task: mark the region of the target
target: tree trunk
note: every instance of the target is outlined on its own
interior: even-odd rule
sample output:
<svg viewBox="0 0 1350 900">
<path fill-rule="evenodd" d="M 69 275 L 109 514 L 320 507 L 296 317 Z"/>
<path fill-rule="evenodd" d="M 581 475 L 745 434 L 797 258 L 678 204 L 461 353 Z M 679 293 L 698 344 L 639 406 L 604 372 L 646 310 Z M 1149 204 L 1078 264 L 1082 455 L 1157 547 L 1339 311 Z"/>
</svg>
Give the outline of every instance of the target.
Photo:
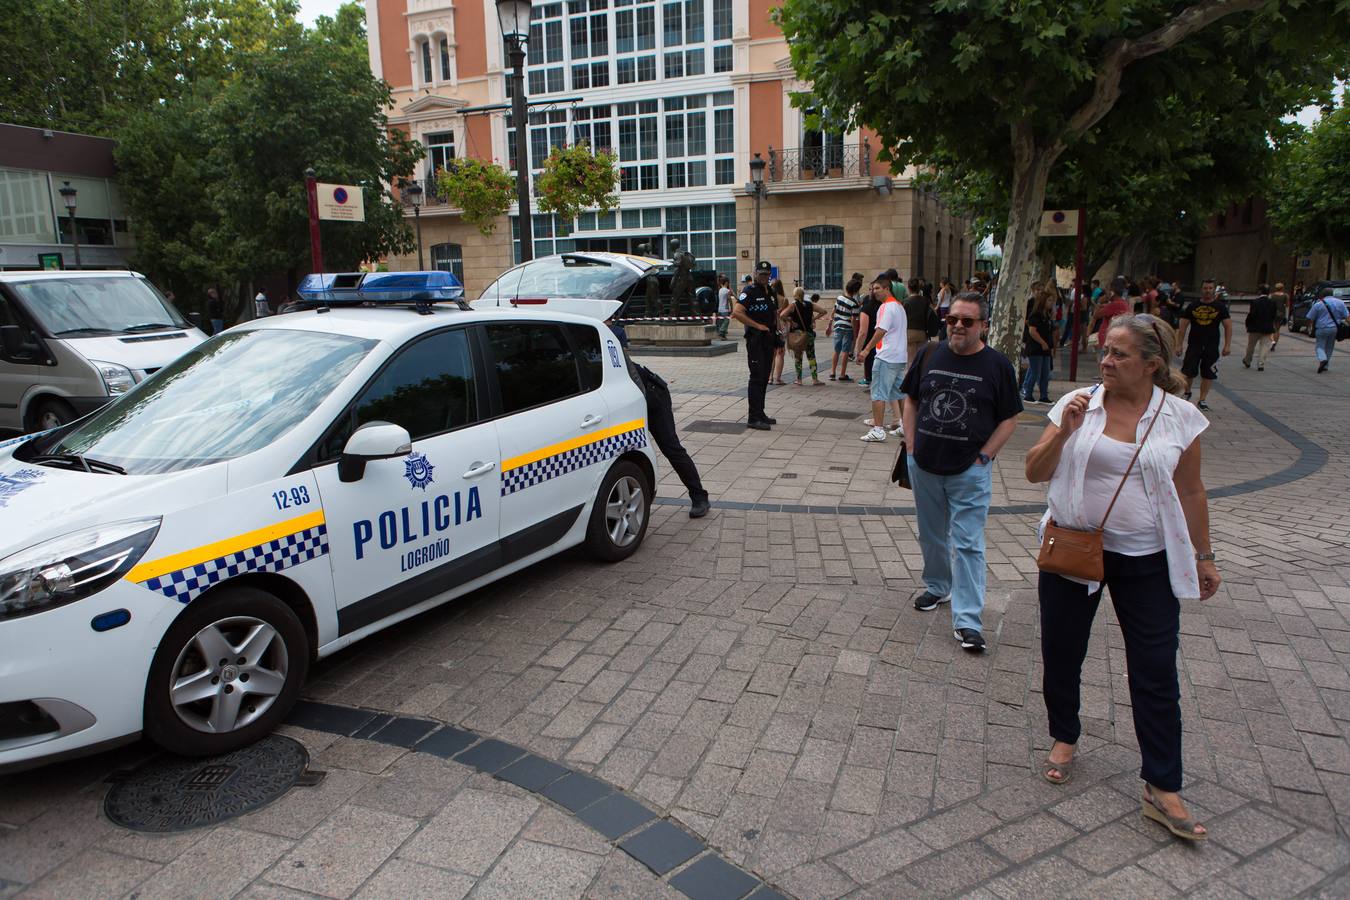
<svg viewBox="0 0 1350 900">
<path fill-rule="evenodd" d="M 1024 314 L 1024 300 L 1029 296 L 1038 265 L 1037 243 L 1049 172 L 1061 152 L 1059 148 L 1047 148 L 1036 143 L 1028 126 L 1015 126 L 1013 135 L 1014 166 L 1009 219 L 1003 246 L 1003 256 L 996 307 L 991 324 L 990 344 L 1014 362 L 1020 356 Z"/>
</svg>

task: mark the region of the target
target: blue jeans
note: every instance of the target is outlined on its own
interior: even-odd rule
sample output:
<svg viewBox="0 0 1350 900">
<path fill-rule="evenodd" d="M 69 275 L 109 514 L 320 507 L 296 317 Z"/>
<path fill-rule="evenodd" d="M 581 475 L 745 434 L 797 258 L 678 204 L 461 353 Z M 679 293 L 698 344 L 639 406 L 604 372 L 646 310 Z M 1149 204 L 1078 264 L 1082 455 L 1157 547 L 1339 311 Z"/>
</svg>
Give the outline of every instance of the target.
<svg viewBox="0 0 1350 900">
<path fill-rule="evenodd" d="M 1333 325 L 1329 327 L 1318 328 L 1315 333 L 1316 349 L 1316 357 L 1319 362 L 1329 362 L 1335 348 L 1337 328 Z"/>
<path fill-rule="evenodd" d="M 1028 369 L 1021 390 L 1023 397 L 1028 400 L 1032 399 L 1033 389 L 1039 384 L 1039 399 L 1048 400 L 1048 386 L 1051 367 L 1051 356 L 1028 356 Z"/>
<path fill-rule="evenodd" d="M 917 509 L 918 531 L 923 560 L 923 578 L 927 592 L 938 597 L 951 596 L 953 629 L 971 628 L 980 631 L 986 580 L 985 549 L 985 527 L 992 494 L 991 467 L 976 462 L 965 471 L 954 475 L 936 475 L 923 471 L 911 455 L 909 459 L 909 472 Z"/>
<path fill-rule="evenodd" d="M 224 323 L 223 319 L 215 319 L 211 319 L 212 330 L 211 335 L 218 334 L 224 330 Z"/>
</svg>

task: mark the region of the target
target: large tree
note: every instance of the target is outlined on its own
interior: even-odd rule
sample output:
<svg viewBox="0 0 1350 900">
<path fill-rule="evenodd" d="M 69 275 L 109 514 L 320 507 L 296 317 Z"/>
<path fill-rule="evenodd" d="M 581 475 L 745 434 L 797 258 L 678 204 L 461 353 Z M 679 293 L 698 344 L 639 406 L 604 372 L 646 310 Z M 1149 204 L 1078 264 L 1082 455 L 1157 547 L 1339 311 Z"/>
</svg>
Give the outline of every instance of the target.
<svg viewBox="0 0 1350 900">
<path fill-rule="evenodd" d="M 296 0 L 0 0 L 0 96 L 0 122 L 106 135 L 120 128 L 126 117 L 148 109 L 160 101 L 179 98 L 208 83 L 221 83 L 229 77 L 233 56 L 265 48 L 281 34 L 298 32 Z"/>
<path fill-rule="evenodd" d="M 1281 155 L 1272 184 L 1269 214 L 1278 235 L 1302 248 L 1316 248 L 1328 253 L 1328 278 L 1334 260 L 1350 251 L 1350 107 L 1344 99 L 1341 105 L 1300 136 L 1299 140 L 1290 142 Z"/>
<path fill-rule="evenodd" d="M 1165 139 L 1164 99 L 1189 108 L 1218 97 L 1235 72 L 1259 64 L 1290 84 L 1306 69 L 1305 60 L 1341 60 L 1350 21 L 1345 0 L 1133 0 L 1039 0 L 1010 4 L 997 0 L 941 0 L 935 3 L 888 3 L 881 0 L 787 0 L 779 13 L 797 74 L 812 85 L 814 103 L 875 128 L 889 155 L 899 163 L 934 163 L 958 158 L 972 171 L 1005 178 L 1008 196 L 1000 294 L 1017 301 L 1026 296 L 1037 269 L 1038 227 L 1052 173 L 1071 150 L 1087 161 L 1102 142 Z M 993 338 L 997 347 L 1012 356 L 1020 345 L 1022 303 L 1005 301 L 996 307 Z M 1320 74 L 1328 83 L 1343 62 Z"/>
<path fill-rule="evenodd" d="M 198 297 L 207 285 L 220 285 L 233 297 L 244 295 L 251 279 L 276 272 L 295 273 L 310 263 L 304 173 L 311 166 L 320 180 L 364 187 L 365 223 L 324 222 L 322 230 L 326 266 L 331 270 L 353 269 L 364 260 L 411 249 L 411 232 L 384 185 L 411 173 L 422 148 L 388 127 L 389 87 L 370 73 L 359 5 L 347 4 L 334 19 L 322 18 L 315 28 L 282 31 L 271 46 L 233 56 L 230 77 L 225 83 L 178 97 L 128 119 L 117 132 L 119 177 L 137 233 L 136 264 L 186 297 Z"/>
</svg>

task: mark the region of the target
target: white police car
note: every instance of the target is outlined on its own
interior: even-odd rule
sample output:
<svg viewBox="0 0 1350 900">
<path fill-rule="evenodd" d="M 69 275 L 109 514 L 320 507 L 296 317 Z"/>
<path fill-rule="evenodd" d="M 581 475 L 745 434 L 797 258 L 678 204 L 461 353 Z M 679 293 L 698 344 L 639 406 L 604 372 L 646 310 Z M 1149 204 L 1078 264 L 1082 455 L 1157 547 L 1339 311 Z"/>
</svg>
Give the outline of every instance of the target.
<svg viewBox="0 0 1350 900">
<path fill-rule="evenodd" d="M 323 276 L 301 288 L 313 308 L 238 326 L 201 344 L 100 411 L 57 430 L 0 445 L 0 770 L 125 740 L 142 732 L 172 752 L 199 755 L 235 749 L 271 731 L 295 701 L 310 663 L 384 627 L 581 543 L 603 560 L 625 559 L 643 541 L 657 473 L 645 426 L 645 402 L 602 318 L 614 308 L 604 303 L 590 316 L 427 303 L 463 294 L 448 272 Z"/>
</svg>

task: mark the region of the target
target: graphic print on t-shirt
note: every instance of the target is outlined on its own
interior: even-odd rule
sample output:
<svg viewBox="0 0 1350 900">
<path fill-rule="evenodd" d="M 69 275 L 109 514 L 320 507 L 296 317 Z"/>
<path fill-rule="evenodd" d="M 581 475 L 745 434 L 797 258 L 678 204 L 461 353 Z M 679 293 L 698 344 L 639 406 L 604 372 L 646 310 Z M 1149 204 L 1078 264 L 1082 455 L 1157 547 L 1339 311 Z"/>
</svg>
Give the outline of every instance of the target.
<svg viewBox="0 0 1350 900">
<path fill-rule="evenodd" d="M 920 433 L 944 440 L 970 441 L 971 428 L 979 414 L 974 403 L 981 380 L 978 376 L 967 375 L 934 368 L 925 374 L 932 379 L 933 390 L 927 408 L 920 417 Z"/>
</svg>

